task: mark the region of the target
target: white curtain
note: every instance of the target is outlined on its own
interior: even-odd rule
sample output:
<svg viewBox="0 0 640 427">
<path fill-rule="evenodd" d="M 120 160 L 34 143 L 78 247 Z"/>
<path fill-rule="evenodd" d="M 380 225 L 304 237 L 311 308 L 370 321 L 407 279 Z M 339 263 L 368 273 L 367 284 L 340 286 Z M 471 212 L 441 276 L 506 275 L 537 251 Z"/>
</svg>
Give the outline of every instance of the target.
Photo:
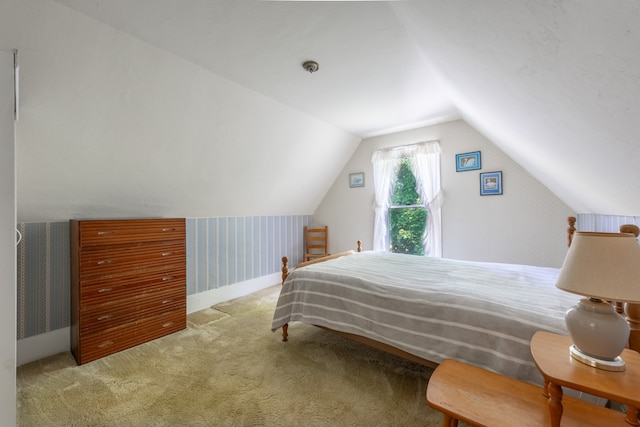
<svg viewBox="0 0 640 427">
<path fill-rule="evenodd" d="M 441 216 L 442 194 L 440 182 L 440 146 L 438 140 L 383 150 L 375 151 L 372 157 L 375 194 L 374 209 L 374 235 L 373 250 L 382 251 L 389 251 L 390 246 L 389 225 L 389 207 L 402 158 L 408 158 L 411 169 L 416 179 L 417 192 L 428 210 L 427 222 L 423 239 L 424 255 L 442 257 L 441 232 Z"/>
<path fill-rule="evenodd" d="M 416 189 L 428 212 L 427 222 L 422 240 L 425 256 L 442 257 L 441 216 L 441 209 L 443 198 L 441 187 L 440 174 L 440 147 L 438 142 L 430 142 L 432 143 L 416 144 L 414 154 L 409 157 L 409 162 L 412 172 L 416 179 Z"/>
<path fill-rule="evenodd" d="M 388 226 L 389 216 L 389 209 L 392 192 L 396 182 L 401 158 L 396 157 L 394 151 L 375 151 L 372 156 L 374 188 L 375 193 L 374 208 L 374 230 L 373 251 L 389 251 L 389 240 Z"/>
</svg>

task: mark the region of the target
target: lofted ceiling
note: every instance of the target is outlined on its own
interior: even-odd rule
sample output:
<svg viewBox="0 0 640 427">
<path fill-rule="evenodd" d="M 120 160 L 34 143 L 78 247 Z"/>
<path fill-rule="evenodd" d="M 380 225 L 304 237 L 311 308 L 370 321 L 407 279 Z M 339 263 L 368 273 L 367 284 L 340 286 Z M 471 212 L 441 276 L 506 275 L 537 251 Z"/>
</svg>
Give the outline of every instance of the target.
<svg viewBox="0 0 640 427">
<path fill-rule="evenodd" d="M 219 75 L 356 135 L 365 137 L 460 118 L 458 112 L 427 66 L 388 3 L 383 1 L 363 2 L 220 0 L 112 0 L 106 1 L 58 0 L 58 2 L 210 70 Z M 306 60 L 317 61 L 321 67 L 312 75 L 301 66 Z"/>
<path fill-rule="evenodd" d="M 640 4 L 634 0 L 619 0 L 615 6 L 598 0 L 500 0 L 331 1 L 167 0 L 55 0 L 64 5 L 212 71 L 221 76 L 353 134 L 366 137 L 462 118 L 480 131 L 576 211 L 630 215 L 640 215 L 640 162 Z M 321 68 L 311 75 L 301 67 L 304 60 L 316 60 Z"/>
</svg>

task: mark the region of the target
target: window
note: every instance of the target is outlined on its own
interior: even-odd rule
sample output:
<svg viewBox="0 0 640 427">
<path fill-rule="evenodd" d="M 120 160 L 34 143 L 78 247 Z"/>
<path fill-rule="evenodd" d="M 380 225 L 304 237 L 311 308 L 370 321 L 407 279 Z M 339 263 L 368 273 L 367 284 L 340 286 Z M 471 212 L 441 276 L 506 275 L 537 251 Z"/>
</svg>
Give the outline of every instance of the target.
<svg viewBox="0 0 640 427">
<path fill-rule="evenodd" d="M 389 219 L 390 251 L 394 253 L 400 253 L 416 255 L 424 255 L 423 241 L 425 234 L 428 213 L 416 190 L 416 180 L 410 168 L 408 159 L 404 158 L 401 162 L 389 209 Z"/>
<path fill-rule="evenodd" d="M 440 182 L 440 147 L 438 141 L 432 141 L 377 151 L 372 155 L 374 189 L 375 193 L 374 234 L 373 250 L 390 251 L 391 247 L 390 219 L 392 211 L 396 210 L 389 208 L 394 204 L 392 200 L 398 179 L 399 172 L 404 161 L 415 180 L 415 190 L 420 202 L 414 204 L 423 204 L 425 211 L 425 230 L 422 234 L 421 240 L 424 255 L 431 256 L 442 256 L 441 233 L 441 214 L 442 194 Z M 404 205 L 402 209 L 411 209 Z"/>
</svg>

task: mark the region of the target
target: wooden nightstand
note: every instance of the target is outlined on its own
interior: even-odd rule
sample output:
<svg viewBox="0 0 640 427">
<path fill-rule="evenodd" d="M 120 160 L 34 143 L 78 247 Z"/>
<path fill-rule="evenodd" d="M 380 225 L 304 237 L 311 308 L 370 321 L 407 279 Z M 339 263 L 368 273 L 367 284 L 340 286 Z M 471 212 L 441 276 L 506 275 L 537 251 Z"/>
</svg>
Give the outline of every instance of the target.
<svg viewBox="0 0 640 427">
<path fill-rule="evenodd" d="M 549 399 L 548 403 L 553 427 L 559 426 L 563 411 L 562 404 L 563 386 L 605 398 L 609 400 L 627 405 L 627 422 L 632 425 L 639 426 L 637 410 L 640 406 L 640 353 L 626 348 L 621 355 L 626 363 L 626 370 L 619 372 L 607 371 L 591 367 L 575 360 L 569 355 L 569 348 L 572 342 L 570 337 L 541 331 L 534 334 L 531 343 L 531 351 L 535 362 L 544 379 L 545 385 L 545 394 Z"/>
</svg>

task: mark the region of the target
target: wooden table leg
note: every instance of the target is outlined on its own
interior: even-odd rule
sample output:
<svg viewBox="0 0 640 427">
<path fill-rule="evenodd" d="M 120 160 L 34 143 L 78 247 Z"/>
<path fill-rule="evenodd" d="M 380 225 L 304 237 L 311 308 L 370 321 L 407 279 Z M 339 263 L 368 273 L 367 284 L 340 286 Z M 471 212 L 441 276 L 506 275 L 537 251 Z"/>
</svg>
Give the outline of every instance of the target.
<svg viewBox="0 0 640 427">
<path fill-rule="evenodd" d="M 443 418 L 443 421 L 442 426 L 445 427 L 458 427 L 458 420 L 453 418 L 450 416 L 445 414 Z"/>
<path fill-rule="evenodd" d="M 560 423 L 563 411 L 562 402 L 563 392 L 561 386 L 557 385 L 552 382 L 548 382 L 548 384 L 546 385 L 549 396 L 548 402 L 552 427 L 560 427 Z"/>
<path fill-rule="evenodd" d="M 549 398 L 549 390 L 548 392 L 549 386 L 549 382 L 546 378 L 544 381 L 543 394 L 544 397 Z"/>
<path fill-rule="evenodd" d="M 639 426 L 640 424 L 638 420 L 638 408 L 633 407 L 631 406 L 627 406 L 626 422 L 633 426 Z"/>
</svg>

